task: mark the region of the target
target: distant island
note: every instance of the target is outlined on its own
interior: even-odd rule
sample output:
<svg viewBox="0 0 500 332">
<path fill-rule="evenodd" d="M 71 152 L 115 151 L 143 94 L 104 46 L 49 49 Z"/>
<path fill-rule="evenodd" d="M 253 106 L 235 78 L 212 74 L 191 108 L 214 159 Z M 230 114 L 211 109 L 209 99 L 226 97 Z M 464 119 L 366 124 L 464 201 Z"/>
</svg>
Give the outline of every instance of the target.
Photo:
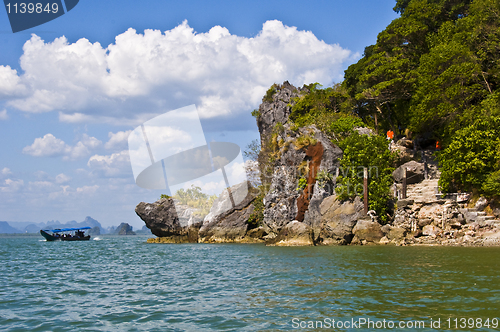
<svg viewBox="0 0 500 332">
<path fill-rule="evenodd" d="M 56 221 L 50 221 L 41 223 L 25 222 L 14 222 L 0 221 L 0 234 L 38 234 L 41 229 L 71 228 L 86 227 L 92 227 L 88 232 L 91 236 L 104 235 L 102 234 L 115 235 L 126 235 L 147 234 L 151 234 L 150 230 L 144 226 L 139 230 L 134 231 L 132 226 L 127 223 L 122 223 L 117 226 L 111 226 L 106 228 L 101 225 L 102 224 L 88 215 L 83 221 L 79 222 L 73 220 L 63 223 Z"/>
</svg>

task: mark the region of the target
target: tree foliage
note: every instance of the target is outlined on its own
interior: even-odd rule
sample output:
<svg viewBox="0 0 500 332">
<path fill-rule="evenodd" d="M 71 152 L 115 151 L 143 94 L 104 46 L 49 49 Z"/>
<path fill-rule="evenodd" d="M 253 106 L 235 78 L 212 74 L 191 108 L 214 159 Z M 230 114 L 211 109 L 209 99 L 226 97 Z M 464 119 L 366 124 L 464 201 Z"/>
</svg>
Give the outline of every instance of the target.
<svg viewBox="0 0 500 332">
<path fill-rule="evenodd" d="M 397 0 L 394 9 L 401 16 L 389 24 L 378 36 L 376 44 L 366 47 L 362 58 L 346 70 L 342 86 L 352 100 L 354 112 L 367 123 L 384 132 L 389 129 L 400 135 L 405 129 L 417 136 L 433 137 L 445 145 L 445 150 L 438 159 L 444 169 L 441 184 L 443 190 L 475 190 L 491 195 L 495 192 L 498 166 L 494 166 L 493 157 L 497 138 L 488 134 L 492 129 L 483 133 L 479 129 L 489 119 L 500 116 L 500 0 Z"/>
<path fill-rule="evenodd" d="M 474 123 L 458 131 L 449 145 L 444 151 L 439 154 L 439 160 L 442 166 L 442 173 L 439 182 L 441 188 L 444 192 L 457 191 L 477 191 L 480 193 L 492 194 L 499 193 L 494 182 L 498 177 L 497 171 L 500 170 L 499 164 L 500 160 L 500 117 L 488 117 L 490 118 L 480 119 Z"/>
<path fill-rule="evenodd" d="M 376 211 L 382 221 L 387 221 L 391 198 L 390 191 L 390 186 L 393 182 L 392 175 L 393 167 L 396 157 L 389 149 L 387 139 L 381 136 L 371 135 L 360 135 L 356 131 L 339 144 L 343 151 L 343 156 L 340 162 L 340 170 L 336 190 L 340 199 L 350 199 L 356 196 L 363 197 L 363 167 L 368 168 L 369 172 L 368 182 L 369 208 Z"/>
</svg>

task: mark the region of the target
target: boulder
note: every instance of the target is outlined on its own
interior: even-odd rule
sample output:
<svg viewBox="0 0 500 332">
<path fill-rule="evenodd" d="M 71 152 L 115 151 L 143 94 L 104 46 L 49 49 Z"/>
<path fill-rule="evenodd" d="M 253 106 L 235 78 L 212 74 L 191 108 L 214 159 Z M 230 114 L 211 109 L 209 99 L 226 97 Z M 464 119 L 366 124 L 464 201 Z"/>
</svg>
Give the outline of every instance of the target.
<svg viewBox="0 0 500 332">
<path fill-rule="evenodd" d="M 152 203 L 148 203 L 142 202 L 137 205 L 135 211 L 138 216 L 142 219 L 153 234 L 159 237 L 163 237 L 175 235 L 179 235 L 184 231 L 180 224 L 175 205 L 174 200 L 170 198 L 164 198 Z"/>
<path fill-rule="evenodd" d="M 434 225 L 426 225 L 428 226 L 424 226 L 422 230 L 422 234 L 425 236 L 435 236 L 433 237 L 440 235 L 442 232 L 442 230 L 438 227 Z"/>
<path fill-rule="evenodd" d="M 429 219 L 432 221 L 441 221 L 443 214 L 444 209 L 445 209 L 443 205 L 438 203 L 433 203 L 435 204 L 427 204 L 422 206 L 417 215 L 419 220 L 424 220 Z"/>
<path fill-rule="evenodd" d="M 235 210 L 211 223 L 202 225 L 199 231 L 199 242 L 211 243 L 215 243 L 238 242 L 244 238 L 247 232 L 248 226 L 247 222 L 255 207 L 251 204 L 250 205 L 241 209 Z"/>
<path fill-rule="evenodd" d="M 490 234 L 486 235 L 484 239 L 483 244 L 485 246 L 500 246 L 500 231 L 497 232 L 492 234 Z"/>
<path fill-rule="evenodd" d="M 263 201 L 264 205 L 264 218 L 263 225 L 270 237 L 274 237 L 289 223 L 294 220 L 303 222 L 310 226 L 317 237 L 320 231 L 320 219 L 319 206 L 324 198 L 332 194 L 334 189 L 335 181 L 331 181 L 321 188 L 316 187 L 316 175 L 321 170 L 335 175 L 342 152 L 337 146 L 333 145 L 328 137 L 314 126 L 302 127 L 298 128 L 288 120 L 296 98 L 304 92 L 308 92 L 307 87 L 297 88 L 285 81 L 282 85 L 274 85 L 274 93 L 265 97 L 259 108 L 257 120 L 261 141 L 262 149 L 259 155 L 260 173 L 265 184 L 270 186 Z M 303 190 L 297 191 L 299 178 L 306 178 L 307 184 Z"/>
<path fill-rule="evenodd" d="M 235 210 L 240 210 L 245 207 L 247 207 L 256 196 L 256 193 L 251 186 L 249 182 L 246 181 L 230 187 L 229 191 L 226 189 L 222 192 L 214 202 L 211 208 L 209 213 L 204 217 L 203 221 L 203 225 L 211 223 L 218 220 L 231 213 Z M 233 206 L 229 193 L 231 193 L 234 202 L 240 202 Z"/>
<path fill-rule="evenodd" d="M 145 222 L 147 228 L 149 228 L 154 235 L 164 239 L 156 240 L 152 240 L 147 242 L 176 243 L 194 243 L 198 242 L 198 230 L 201 226 L 201 217 L 185 216 L 183 223 L 185 225 L 181 225 L 175 203 L 172 198 L 164 198 L 152 203 L 148 203 L 142 202 L 137 205 L 135 211 L 138 216 Z M 185 210 L 182 209 L 182 206 L 178 206 L 181 214 L 184 214 Z M 196 223 L 189 223 L 196 220 Z M 195 213 L 191 210 L 191 214 Z"/>
<path fill-rule="evenodd" d="M 233 206 L 227 189 L 215 200 L 210 212 L 204 219 L 203 224 L 199 230 L 199 242 L 213 243 L 236 242 L 241 242 L 248 230 L 248 219 L 254 210 L 253 201 L 257 195 L 257 191 L 250 187 L 248 182 L 244 182 L 231 187 L 230 190 L 234 201 L 241 202 Z"/>
<path fill-rule="evenodd" d="M 313 233 L 311 227 L 301 222 L 294 220 L 286 225 L 274 239 L 270 240 L 267 244 L 271 246 L 314 246 Z"/>
<path fill-rule="evenodd" d="M 489 203 L 487 199 L 483 197 L 480 197 L 476 203 L 475 205 L 475 209 L 478 211 L 482 211 L 487 207 Z"/>
<path fill-rule="evenodd" d="M 323 245 L 342 245 L 349 244 L 354 236 L 352 231 L 358 220 L 364 216 L 364 204 L 358 196 L 352 201 L 340 201 L 336 199 L 336 196 L 329 196 L 320 204 L 321 223 L 320 238 Z"/>
<path fill-rule="evenodd" d="M 393 173 L 393 177 L 396 182 L 401 183 L 403 182 L 404 168 L 408 169 L 407 170 L 407 184 L 413 184 L 418 183 L 424 180 L 424 164 L 414 161 L 409 161 L 397 168 Z"/>
<path fill-rule="evenodd" d="M 418 221 L 418 225 L 421 229 L 422 228 L 426 226 L 431 224 L 432 223 L 432 219 L 426 218 L 422 219 L 419 219 Z"/>
<path fill-rule="evenodd" d="M 396 242 L 402 241 L 405 237 L 407 233 L 407 231 L 405 228 L 397 227 L 392 226 L 387 224 L 387 225 L 382 226 L 381 229 L 385 236 L 389 241 Z"/>
<path fill-rule="evenodd" d="M 357 221 L 357 222 L 352 231 L 356 238 L 356 242 L 374 243 L 378 243 L 384 236 L 384 235 L 381 229 L 381 225 L 377 222 L 374 222 L 369 219 L 361 219 Z"/>
</svg>

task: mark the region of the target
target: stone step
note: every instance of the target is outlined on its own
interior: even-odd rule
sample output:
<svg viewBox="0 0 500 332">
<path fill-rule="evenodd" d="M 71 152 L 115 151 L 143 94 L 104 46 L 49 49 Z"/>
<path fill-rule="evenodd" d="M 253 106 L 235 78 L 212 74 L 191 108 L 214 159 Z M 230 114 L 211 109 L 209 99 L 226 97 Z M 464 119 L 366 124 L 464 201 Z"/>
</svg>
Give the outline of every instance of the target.
<svg viewBox="0 0 500 332">
<path fill-rule="evenodd" d="M 495 217 L 493 216 L 478 216 L 477 220 L 480 221 L 478 220 L 484 221 L 488 221 L 495 220 Z"/>
<path fill-rule="evenodd" d="M 493 227 L 498 228 L 500 227 L 500 221 L 498 220 L 477 220 L 478 225 L 481 227 L 489 226 Z"/>
<path fill-rule="evenodd" d="M 459 211 L 460 213 L 464 214 L 473 212 L 477 212 L 477 209 L 475 208 L 460 208 Z"/>
</svg>

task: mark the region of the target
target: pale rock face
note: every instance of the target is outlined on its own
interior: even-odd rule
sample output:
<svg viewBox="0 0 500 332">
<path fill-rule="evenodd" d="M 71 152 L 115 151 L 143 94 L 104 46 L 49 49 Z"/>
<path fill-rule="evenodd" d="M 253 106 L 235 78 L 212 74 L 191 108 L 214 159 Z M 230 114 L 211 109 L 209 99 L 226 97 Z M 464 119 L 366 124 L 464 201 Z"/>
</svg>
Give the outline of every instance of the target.
<svg viewBox="0 0 500 332">
<path fill-rule="evenodd" d="M 475 209 L 477 209 L 479 211 L 483 211 L 488 205 L 488 200 L 486 198 L 482 197 L 480 197 L 476 203 L 475 205 Z"/>
<path fill-rule="evenodd" d="M 436 236 L 442 233 L 442 231 L 439 227 L 432 225 L 426 225 L 428 226 L 424 226 L 422 230 L 422 234 L 425 236 Z"/>
<path fill-rule="evenodd" d="M 227 189 L 216 199 L 209 214 L 205 218 L 199 232 L 199 242 L 214 243 L 237 242 L 251 242 L 254 240 L 244 237 L 249 229 L 248 220 L 251 215 L 254 211 L 253 201 L 257 195 L 257 191 L 250 187 L 248 182 L 243 182 L 230 188 L 234 203 L 239 202 L 233 207 L 230 197 L 228 193 Z"/>
<path fill-rule="evenodd" d="M 381 225 L 377 222 L 372 221 L 368 219 L 359 219 L 353 229 L 353 233 L 355 237 L 354 241 L 358 242 L 374 243 L 378 243 L 384 236 L 384 235 L 381 229 Z"/>
<path fill-rule="evenodd" d="M 263 102 L 260 106 L 259 111 L 260 115 L 257 120 L 262 143 L 268 142 L 273 132 L 274 127 L 279 123 L 284 126 L 276 139 L 281 142 L 276 160 L 272 165 L 268 165 L 268 170 L 262 169 L 264 163 L 261 162 L 261 174 L 269 174 L 270 188 L 264 199 L 264 227 L 276 236 L 287 224 L 296 219 L 303 222 L 313 229 L 314 238 L 317 239 L 321 230 L 319 206 L 324 199 L 333 193 L 335 181 L 333 181 L 323 188 L 316 185 L 310 188 L 310 195 L 307 199 L 301 198 L 301 192 L 297 191 L 298 181 L 303 174 L 299 174 L 299 166 L 305 161 L 310 163 L 315 158 L 307 156 L 309 146 L 297 149 L 294 143 L 297 138 L 307 136 L 316 140 L 317 144 L 321 144 L 322 150 L 319 164 L 315 166 L 313 172 L 325 171 L 331 174 L 335 175 L 343 152 L 336 146 L 332 144 L 326 135 L 313 126 L 299 128 L 293 130 L 288 120 L 293 102 L 293 97 L 298 97 L 302 89 L 293 86 L 287 82 L 278 86 L 277 91 L 272 98 L 272 102 Z M 263 160 L 262 154 L 258 159 Z"/>
<path fill-rule="evenodd" d="M 313 246 L 314 244 L 312 230 L 309 226 L 301 222 L 294 220 L 286 225 L 280 232 L 276 238 L 271 242 L 267 245 L 282 246 Z"/>
<path fill-rule="evenodd" d="M 230 188 L 231 194 L 236 205 L 237 206 L 233 207 L 231 200 L 229 196 L 229 192 L 226 188 L 214 202 L 210 211 L 203 220 L 203 225 L 209 224 L 214 221 L 219 216 L 229 211 L 233 210 L 243 203 L 243 205 L 249 205 L 245 201 L 249 191 L 249 186 L 248 182 L 243 182 Z"/>
<path fill-rule="evenodd" d="M 363 203 L 359 197 L 356 197 L 352 202 L 348 201 L 341 202 L 336 199 L 336 196 L 329 196 L 320 204 L 321 222 L 321 229 L 320 236 L 323 240 L 323 244 L 333 244 L 338 245 L 349 244 L 353 237 L 352 231 L 358 220 L 364 216 L 364 208 Z"/>
</svg>

